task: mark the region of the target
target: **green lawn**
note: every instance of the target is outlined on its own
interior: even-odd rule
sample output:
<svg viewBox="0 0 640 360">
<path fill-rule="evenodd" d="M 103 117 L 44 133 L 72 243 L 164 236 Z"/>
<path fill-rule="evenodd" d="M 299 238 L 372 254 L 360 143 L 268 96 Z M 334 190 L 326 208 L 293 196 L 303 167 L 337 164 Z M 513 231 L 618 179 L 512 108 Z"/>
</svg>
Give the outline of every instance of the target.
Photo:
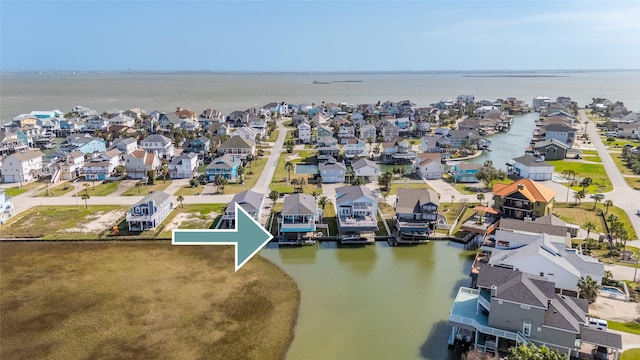
<svg viewBox="0 0 640 360">
<path fill-rule="evenodd" d="M 35 182 L 26 183 L 21 186 L 17 186 L 9 188 L 4 189 L 6 195 L 10 197 L 14 197 L 24 193 L 30 190 L 37 189 L 41 187 L 44 188 L 45 184 L 44 182 L 35 181 Z"/>
<path fill-rule="evenodd" d="M 616 330 L 633 334 L 640 335 L 640 323 L 636 322 L 637 321 L 629 322 L 620 322 L 611 320 L 607 320 L 609 329 Z"/>
<path fill-rule="evenodd" d="M 51 359 L 283 359 L 293 336 L 299 304 L 299 292 L 294 281 L 276 266 L 259 256 L 255 256 L 238 272 L 234 271 L 234 248 L 230 246 L 173 246 L 167 241 L 153 242 L 88 242 L 0 243 L 0 319 L 0 358 L 16 360 Z"/>
<path fill-rule="evenodd" d="M 275 131 L 271 132 L 270 136 L 269 136 L 267 141 L 270 142 L 275 142 L 277 139 L 279 135 L 279 130 L 273 130 Z"/>
<path fill-rule="evenodd" d="M 426 183 L 405 182 L 401 180 L 402 181 L 396 181 L 392 182 L 391 187 L 389 194 L 393 195 L 397 195 L 398 189 L 430 189 L 430 186 Z"/>
<path fill-rule="evenodd" d="M 147 185 L 135 186 L 123 192 L 121 196 L 145 196 L 152 192 L 159 191 L 163 191 L 171 184 L 171 180 L 167 180 L 165 183 L 163 180 L 156 180 L 155 184 L 151 185 Z"/>
<path fill-rule="evenodd" d="M 244 174 L 245 182 L 244 186 L 239 183 L 230 183 L 225 186 L 225 194 L 236 194 L 252 188 L 254 187 L 262 172 L 265 166 L 267 161 L 267 157 L 266 156 L 258 160 L 254 161 L 251 167 L 247 167 L 244 169 L 245 173 Z"/>
<path fill-rule="evenodd" d="M 622 156 L 621 152 L 610 152 L 610 155 L 616 166 L 622 175 L 634 175 L 633 171 L 626 166 L 626 162 Z"/>
<path fill-rule="evenodd" d="M 99 234 L 113 226 L 118 219 L 125 214 L 127 207 L 121 206 L 89 206 L 86 210 L 81 202 L 80 206 L 36 206 L 11 218 L 0 230 L 0 238 L 41 238 L 49 240 L 56 239 L 97 239 Z"/>
<path fill-rule="evenodd" d="M 597 233 L 604 232 L 604 226 L 599 212 L 606 210 L 603 204 L 599 203 L 594 211 L 592 203 L 585 203 L 577 205 L 560 203 L 554 203 L 553 213 L 564 221 L 581 226 L 590 221 L 597 225 L 597 229 L 592 232 Z M 637 238 L 626 212 L 614 205 L 609 207 L 608 213 L 605 217 L 612 214 L 616 215 L 622 222 L 629 233 L 630 238 L 633 239 Z"/>
<path fill-rule="evenodd" d="M 85 192 L 85 189 L 88 189 L 88 193 L 91 197 L 96 196 L 105 196 L 109 195 L 117 190 L 120 181 L 114 181 L 106 182 L 98 183 L 100 182 L 95 183 L 88 181 L 90 182 L 80 182 L 76 183 L 78 196 Z"/>
<path fill-rule="evenodd" d="M 613 142 L 608 142 L 607 140 L 607 136 L 601 136 L 601 141 L 602 139 L 603 144 L 610 146 L 610 150 L 622 148 L 625 144 L 626 145 L 638 146 L 638 141 L 634 140 L 624 139 L 620 138 L 616 138 Z"/>
<path fill-rule="evenodd" d="M 305 174 L 295 174 L 295 164 L 305 162 L 306 158 L 310 157 L 315 155 L 316 151 L 306 151 L 297 151 L 292 154 L 282 154 L 280 157 L 276 166 L 276 170 L 270 184 L 269 188 L 280 193 L 293 193 L 295 190 L 294 186 L 286 183 L 287 177 L 287 171 L 285 171 L 286 156 L 296 155 L 301 158 L 291 160 L 291 162 L 294 166 L 289 175 L 291 180 L 298 178 L 304 178 L 307 184 L 303 188 L 304 193 L 309 193 L 319 190 L 315 184 L 309 184 L 309 180 L 313 178 L 313 175 Z"/>
<path fill-rule="evenodd" d="M 600 157 L 599 156 L 597 151 L 595 150 L 583 150 L 583 155 L 582 159 L 588 161 L 594 162 L 598 162 L 598 163 L 602 162 Z"/>
<path fill-rule="evenodd" d="M 566 170 L 574 171 L 577 178 L 585 178 L 589 177 L 593 180 L 592 185 L 586 188 L 587 193 L 597 193 L 608 192 L 614 190 L 602 164 L 585 163 L 572 161 L 558 160 L 553 161 L 547 161 L 555 166 L 554 172 L 562 174 Z M 570 188 L 575 191 L 582 190 L 582 187 L 576 184 Z M 580 179 L 576 180 L 579 184 Z"/>
<path fill-rule="evenodd" d="M 45 190 L 41 192 L 36 196 L 38 197 L 50 197 L 54 196 L 56 197 L 61 196 L 70 192 L 74 190 L 73 186 L 74 185 L 66 181 L 56 186 L 48 186 L 48 192 L 45 185 Z"/>
<path fill-rule="evenodd" d="M 178 203 L 168 217 L 164 220 L 160 226 L 162 230 L 157 237 L 161 239 L 168 239 L 172 237 L 172 232 L 173 228 L 186 229 L 207 229 L 214 228 L 217 216 L 223 214 L 226 208 L 227 204 L 187 204 L 183 207 Z"/>
<path fill-rule="evenodd" d="M 337 220 L 335 212 L 334 206 L 332 203 L 331 205 L 327 205 L 323 210 L 324 211 L 323 222 L 324 223 L 328 225 L 329 233 L 332 237 L 338 234 L 338 229 Z"/>
<path fill-rule="evenodd" d="M 640 360 L 640 348 L 635 348 L 633 349 L 629 349 L 623 352 L 620 356 L 619 360 Z"/>
<path fill-rule="evenodd" d="M 636 190 L 640 190 L 640 176 L 636 177 L 624 177 L 625 182 L 632 188 Z"/>
<path fill-rule="evenodd" d="M 189 196 L 193 195 L 200 194 L 204 191 L 204 186 L 200 185 L 193 187 L 189 185 L 186 185 L 177 190 L 174 194 L 176 196 Z M 226 185 L 225 188 L 226 190 Z"/>
</svg>

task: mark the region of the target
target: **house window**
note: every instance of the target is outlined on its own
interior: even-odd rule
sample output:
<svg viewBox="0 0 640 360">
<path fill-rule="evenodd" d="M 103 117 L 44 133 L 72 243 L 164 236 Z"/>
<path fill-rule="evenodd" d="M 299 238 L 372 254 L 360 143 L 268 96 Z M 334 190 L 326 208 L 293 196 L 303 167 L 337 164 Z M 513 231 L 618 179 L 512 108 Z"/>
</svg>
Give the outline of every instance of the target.
<svg viewBox="0 0 640 360">
<path fill-rule="evenodd" d="M 530 321 L 527 321 L 523 322 L 523 334 L 526 336 L 530 336 L 531 330 L 531 323 Z"/>
</svg>

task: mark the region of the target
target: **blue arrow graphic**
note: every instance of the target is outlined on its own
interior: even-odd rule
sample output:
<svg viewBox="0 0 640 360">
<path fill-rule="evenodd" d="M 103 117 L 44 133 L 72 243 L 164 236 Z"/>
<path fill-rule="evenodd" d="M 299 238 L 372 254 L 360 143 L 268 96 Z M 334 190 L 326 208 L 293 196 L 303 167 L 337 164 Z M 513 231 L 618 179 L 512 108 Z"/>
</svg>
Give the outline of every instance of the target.
<svg viewBox="0 0 640 360">
<path fill-rule="evenodd" d="M 274 237 L 268 232 L 252 217 L 240 206 L 236 202 L 235 209 L 235 219 L 236 229 L 173 229 L 172 236 L 172 245 L 235 245 L 235 270 L 236 272 Z"/>
</svg>

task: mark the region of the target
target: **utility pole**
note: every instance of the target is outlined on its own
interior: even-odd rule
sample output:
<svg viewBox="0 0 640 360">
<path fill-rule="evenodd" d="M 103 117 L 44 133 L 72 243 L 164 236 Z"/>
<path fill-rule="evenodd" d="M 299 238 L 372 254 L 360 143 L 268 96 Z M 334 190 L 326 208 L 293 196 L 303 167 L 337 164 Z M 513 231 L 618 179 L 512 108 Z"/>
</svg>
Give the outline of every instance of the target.
<svg viewBox="0 0 640 360">
<path fill-rule="evenodd" d="M 640 251 L 639 249 L 636 253 L 636 266 L 634 272 L 634 282 L 636 282 L 636 278 L 638 267 L 638 263 L 640 255 Z"/>
</svg>

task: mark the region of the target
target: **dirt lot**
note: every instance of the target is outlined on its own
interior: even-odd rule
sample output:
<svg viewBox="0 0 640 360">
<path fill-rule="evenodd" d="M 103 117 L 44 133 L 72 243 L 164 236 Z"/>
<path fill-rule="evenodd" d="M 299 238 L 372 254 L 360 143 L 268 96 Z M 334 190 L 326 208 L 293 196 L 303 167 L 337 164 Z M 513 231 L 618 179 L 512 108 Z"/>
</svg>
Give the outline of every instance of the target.
<svg viewBox="0 0 640 360">
<path fill-rule="evenodd" d="M 595 302 L 589 305 L 589 313 L 593 316 L 609 320 L 624 322 L 632 321 L 637 319 L 639 315 L 638 311 L 638 303 L 631 302 L 627 302 L 620 300 L 611 299 L 600 296 L 598 296 Z"/>
<path fill-rule="evenodd" d="M 106 212 L 102 211 L 86 216 L 83 220 L 84 222 L 77 227 L 63 230 L 64 232 L 79 233 L 98 233 L 114 225 L 118 219 L 124 215 L 125 211 L 113 210 L 115 211 Z"/>
</svg>

